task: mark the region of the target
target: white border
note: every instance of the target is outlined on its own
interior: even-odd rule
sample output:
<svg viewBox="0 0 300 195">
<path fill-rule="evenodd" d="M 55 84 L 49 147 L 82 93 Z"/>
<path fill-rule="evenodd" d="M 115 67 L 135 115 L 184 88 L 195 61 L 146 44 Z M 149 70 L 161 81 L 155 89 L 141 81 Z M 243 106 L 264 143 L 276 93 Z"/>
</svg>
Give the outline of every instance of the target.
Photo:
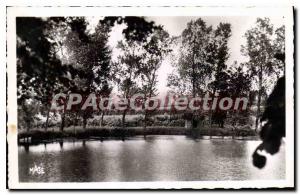
<svg viewBox="0 0 300 195">
<path fill-rule="evenodd" d="M 294 187 L 294 92 L 293 85 L 294 81 L 293 72 L 293 18 L 292 7 L 218 7 L 213 7 L 7 7 L 7 63 L 8 83 L 8 105 L 7 109 L 8 117 L 8 132 L 7 136 L 9 153 L 8 155 L 9 163 L 9 188 L 14 189 L 23 189 L 27 188 L 38 189 L 129 189 L 139 189 L 143 188 L 152 189 L 169 189 L 190 188 L 199 189 L 203 188 L 207 189 L 218 188 L 256 188 L 277 187 Z M 16 129 L 17 125 L 17 109 L 16 86 L 16 37 L 15 16 L 35 16 L 39 17 L 54 16 L 116 16 L 114 15 L 123 16 L 218 16 L 256 16 L 260 17 L 265 16 L 285 16 L 286 36 L 286 134 L 286 180 L 230 181 L 205 181 L 183 182 L 109 182 L 75 183 L 18 183 L 18 162 L 17 133 Z"/>
</svg>

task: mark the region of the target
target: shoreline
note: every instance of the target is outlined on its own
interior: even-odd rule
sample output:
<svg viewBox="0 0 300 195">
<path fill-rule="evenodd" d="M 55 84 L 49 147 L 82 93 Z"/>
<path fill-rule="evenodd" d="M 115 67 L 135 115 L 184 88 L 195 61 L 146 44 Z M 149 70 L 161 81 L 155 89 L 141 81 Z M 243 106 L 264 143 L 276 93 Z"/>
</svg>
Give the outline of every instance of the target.
<svg viewBox="0 0 300 195">
<path fill-rule="evenodd" d="M 119 127 L 110 127 L 94 128 L 88 127 L 87 129 L 75 130 L 57 131 L 53 130 L 51 131 L 35 130 L 27 132 L 22 132 L 18 134 L 18 145 L 34 145 L 51 143 L 56 142 L 63 142 L 68 140 L 75 141 L 82 141 L 97 140 L 101 141 L 110 140 L 122 140 L 124 141 L 132 138 L 141 137 L 147 138 L 147 136 L 154 136 L 177 135 L 184 136 L 188 137 L 192 139 L 225 139 L 248 140 L 259 140 L 259 136 L 253 131 L 247 130 L 243 130 L 239 129 L 234 131 L 227 128 L 217 128 L 187 129 L 183 127 L 147 127 L 146 130 L 141 127 L 127 127 L 123 128 Z"/>
<path fill-rule="evenodd" d="M 200 140 L 223 140 L 250 141 L 260 141 L 259 137 L 257 136 L 253 137 L 255 136 L 236 137 L 232 138 L 231 136 L 223 136 L 225 137 L 217 136 L 211 136 L 213 137 L 207 136 L 201 136 L 196 138 L 189 136 L 183 135 L 149 135 L 145 137 L 141 136 L 125 137 L 124 139 L 119 137 L 107 137 L 103 138 L 97 137 L 92 137 L 88 139 L 65 138 L 49 140 L 43 140 L 40 142 L 36 142 L 32 143 L 28 142 L 22 142 L 18 143 L 18 147 L 25 146 L 25 147 L 30 146 L 35 146 L 43 144 L 54 144 L 58 143 L 61 144 L 69 142 L 83 142 L 84 145 L 86 143 L 84 142 L 94 141 L 98 141 L 102 142 L 114 140 L 112 141 L 131 141 L 144 139 L 145 140 L 152 140 L 153 136 L 157 137 L 158 136 L 162 138 L 164 137 L 162 136 L 184 136 L 188 139 L 199 141 Z"/>
</svg>

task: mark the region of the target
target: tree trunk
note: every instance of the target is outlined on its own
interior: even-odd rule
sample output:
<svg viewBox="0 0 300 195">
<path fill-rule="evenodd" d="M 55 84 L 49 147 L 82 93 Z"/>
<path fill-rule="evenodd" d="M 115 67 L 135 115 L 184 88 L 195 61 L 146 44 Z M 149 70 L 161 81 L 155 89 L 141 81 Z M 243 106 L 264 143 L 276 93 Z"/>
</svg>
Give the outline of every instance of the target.
<svg viewBox="0 0 300 195">
<path fill-rule="evenodd" d="M 211 106 L 210 112 L 209 121 L 210 127 L 212 127 L 213 121 L 212 123 L 213 111 Z M 215 95 L 215 91 L 216 91 L 214 87 L 213 92 L 213 99 Z M 212 99 L 212 101 L 213 101 L 213 100 Z"/>
<path fill-rule="evenodd" d="M 48 129 L 49 118 L 50 112 L 50 107 L 48 104 L 47 109 L 47 114 L 46 118 L 45 131 L 49 130 Z"/>
<path fill-rule="evenodd" d="M 103 122 L 105 113 L 103 110 L 102 113 L 100 123 L 100 127 L 104 126 L 103 125 Z"/>
<path fill-rule="evenodd" d="M 75 135 L 76 133 L 76 129 L 75 128 L 77 120 L 78 113 L 77 111 L 73 122 L 73 131 Z"/>
<path fill-rule="evenodd" d="M 65 121 L 65 112 L 64 110 L 61 117 L 61 121 L 60 130 L 61 132 L 64 131 Z"/>
<path fill-rule="evenodd" d="M 144 118 L 144 122 L 143 126 L 144 132 L 146 130 L 148 117 L 148 113 L 145 109 Z"/>
<path fill-rule="evenodd" d="M 85 131 L 87 123 L 87 119 L 84 115 L 83 118 L 83 128 Z"/>
<path fill-rule="evenodd" d="M 196 79 L 195 76 L 196 78 L 195 71 L 195 65 L 194 60 L 193 58 L 192 71 L 192 94 L 194 99 L 196 95 Z"/>
<path fill-rule="evenodd" d="M 27 121 L 26 124 L 26 131 L 29 132 L 31 127 L 31 125 L 30 121 Z"/>
<path fill-rule="evenodd" d="M 122 127 L 125 127 L 125 118 L 127 110 L 126 108 L 123 112 L 122 117 Z"/>
<path fill-rule="evenodd" d="M 146 137 L 146 132 L 147 124 L 148 116 L 147 111 L 145 111 L 144 118 L 143 131 L 143 135 L 145 139 Z"/>
<path fill-rule="evenodd" d="M 258 96 L 257 109 L 257 113 L 255 127 L 255 131 L 256 133 L 258 128 L 260 116 L 261 111 L 260 107 L 261 105 L 261 101 L 262 87 L 262 65 L 260 69 L 261 69 L 261 71 L 259 73 L 259 83 Z"/>
<path fill-rule="evenodd" d="M 144 96 L 144 105 L 143 103 L 144 114 L 143 129 L 144 133 L 143 131 L 145 137 L 145 133 L 147 125 L 147 113 L 148 115 L 146 108 L 146 102 L 147 98 L 145 93 Z"/>
</svg>

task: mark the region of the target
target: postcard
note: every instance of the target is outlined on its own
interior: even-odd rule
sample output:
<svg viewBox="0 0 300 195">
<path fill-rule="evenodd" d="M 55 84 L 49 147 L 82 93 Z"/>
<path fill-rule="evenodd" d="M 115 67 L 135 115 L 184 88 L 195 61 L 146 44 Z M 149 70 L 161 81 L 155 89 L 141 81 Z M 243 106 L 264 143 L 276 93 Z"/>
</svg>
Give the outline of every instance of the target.
<svg viewBox="0 0 300 195">
<path fill-rule="evenodd" d="M 7 103 L 8 189 L 263 189 L 267 188 L 294 189 L 294 159 L 294 57 L 293 7 L 117 7 L 7 7 Z"/>
</svg>

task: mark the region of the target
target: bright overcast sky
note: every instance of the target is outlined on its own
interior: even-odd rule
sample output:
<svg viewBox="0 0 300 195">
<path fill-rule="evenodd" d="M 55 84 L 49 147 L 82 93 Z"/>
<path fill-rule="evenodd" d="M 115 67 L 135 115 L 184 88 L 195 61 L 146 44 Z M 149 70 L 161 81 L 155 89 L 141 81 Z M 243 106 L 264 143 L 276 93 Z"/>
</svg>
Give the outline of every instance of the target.
<svg viewBox="0 0 300 195">
<path fill-rule="evenodd" d="M 200 16 L 208 25 L 212 25 L 214 30 L 220 22 L 227 22 L 231 24 L 232 30 L 232 35 L 229 41 L 229 47 L 230 57 L 227 62 L 227 65 L 231 65 L 234 61 L 243 62 L 247 60 L 242 56 L 240 51 L 241 47 L 245 42 L 245 38 L 243 37 L 246 31 L 254 26 L 257 17 L 244 17 L 246 16 L 239 17 L 235 16 L 231 17 L 227 16 L 223 17 L 215 16 L 208 16 L 210 17 Z M 165 30 L 172 36 L 176 36 L 180 35 L 185 28 L 188 22 L 195 20 L 200 17 L 174 16 L 167 17 L 167 16 L 161 17 L 146 17 L 147 20 L 153 20 L 156 24 L 163 25 Z M 161 67 L 158 71 L 158 89 L 160 93 L 166 92 L 169 89 L 166 87 L 167 83 L 167 78 L 168 74 L 172 72 L 173 68 L 168 60 L 164 60 Z M 109 43 L 113 47 L 115 47 L 116 43 L 123 38 L 122 34 L 122 27 L 114 27 L 111 33 Z M 282 17 L 270 17 L 271 22 L 276 29 L 285 23 Z M 96 24 L 99 21 L 96 18 L 88 20 L 92 23 Z M 115 51 L 113 56 L 117 55 Z"/>
</svg>

